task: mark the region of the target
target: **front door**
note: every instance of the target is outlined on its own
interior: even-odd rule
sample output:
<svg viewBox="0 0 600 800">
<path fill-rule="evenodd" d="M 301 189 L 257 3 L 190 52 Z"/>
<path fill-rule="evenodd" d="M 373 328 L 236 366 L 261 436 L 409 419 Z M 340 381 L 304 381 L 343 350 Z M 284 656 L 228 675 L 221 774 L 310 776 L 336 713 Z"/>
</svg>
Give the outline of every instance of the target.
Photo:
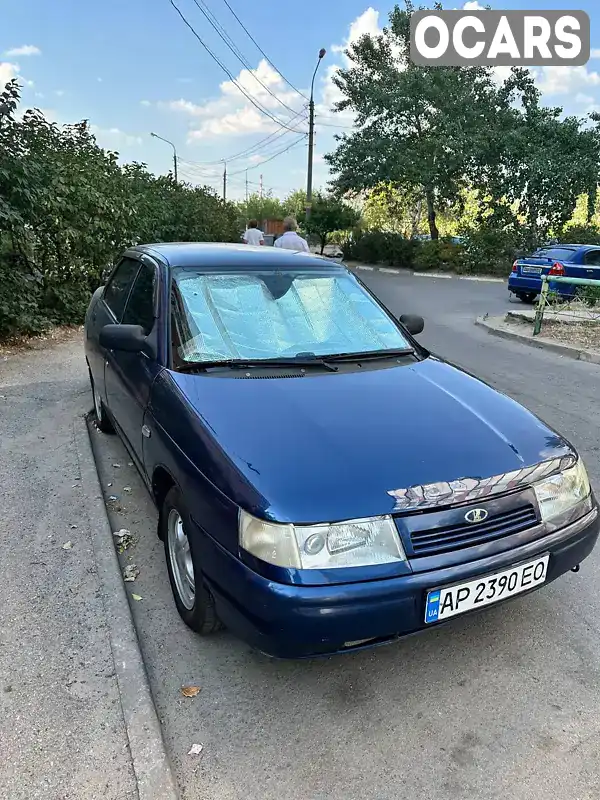
<svg viewBox="0 0 600 800">
<path fill-rule="evenodd" d="M 142 447 L 142 430 L 144 413 L 148 404 L 152 382 L 162 368 L 156 360 L 143 353 L 133 353 L 109 351 L 106 358 L 105 378 L 108 407 L 139 466 L 143 466 Z M 156 323 L 155 314 L 155 291 L 157 276 L 155 268 L 147 263 L 142 263 L 128 298 L 122 318 L 120 323 L 140 325 L 147 335 L 151 334 Z"/>
</svg>

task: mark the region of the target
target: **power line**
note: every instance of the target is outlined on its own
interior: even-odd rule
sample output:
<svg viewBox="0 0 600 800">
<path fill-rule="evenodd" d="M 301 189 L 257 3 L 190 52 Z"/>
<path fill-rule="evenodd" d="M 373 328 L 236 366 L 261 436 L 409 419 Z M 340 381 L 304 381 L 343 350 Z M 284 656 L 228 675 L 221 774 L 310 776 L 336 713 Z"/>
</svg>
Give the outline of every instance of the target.
<svg viewBox="0 0 600 800">
<path fill-rule="evenodd" d="M 258 168 L 269 162 L 280 155 L 281 155 L 296 147 L 306 138 L 306 134 L 304 134 L 296 140 L 292 144 L 270 156 L 270 157 L 258 163 L 251 167 L 247 168 L 249 170 Z M 246 168 L 233 173 L 230 174 L 233 176 L 239 174 L 246 171 Z"/>
<path fill-rule="evenodd" d="M 192 0 L 219 36 L 229 49 L 262 87 L 278 102 L 295 116 L 296 111 L 279 98 L 254 72 L 251 65 L 213 13 L 203 0 Z"/>
<path fill-rule="evenodd" d="M 263 146 L 271 145 L 277 140 L 287 135 L 291 131 L 285 130 L 283 131 L 277 131 L 268 135 L 253 145 L 240 152 L 225 158 L 229 162 L 248 156 L 252 154 Z M 188 161 L 187 163 L 200 166 L 208 166 L 221 163 L 221 158 L 213 161 L 197 162 Z M 299 120 L 300 123 L 306 120 L 306 115 Z M 303 113 L 304 109 L 296 115 L 298 116 Z"/>
<path fill-rule="evenodd" d="M 170 0 L 170 3 L 177 12 L 184 23 L 190 30 L 210 56 L 221 68 L 228 76 L 233 83 L 239 90 L 260 112 L 268 117 L 280 127 L 297 133 L 301 133 L 297 129 L 290 127 L 272 114 L 249 95 L 228 69 L 210 49 L 203 40 L 175 3 L 174 0 Z"/>
<path fill-rule="evenodd" d="M 289 81 L 281 72 L 270 59 L 249 31 L 231 6 L 228 0 L 224 0 L 225 4 L 244 31 L 270 65 L 280 76 L 295 92 L 306 100 L 309 99 Z"/>
</svg>

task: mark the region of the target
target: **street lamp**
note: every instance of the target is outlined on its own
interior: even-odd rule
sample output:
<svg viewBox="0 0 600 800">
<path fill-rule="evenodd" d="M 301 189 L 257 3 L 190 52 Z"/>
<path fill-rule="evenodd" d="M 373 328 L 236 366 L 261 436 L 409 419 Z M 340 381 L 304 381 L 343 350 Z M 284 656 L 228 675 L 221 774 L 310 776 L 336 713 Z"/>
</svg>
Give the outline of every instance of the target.
<svg viewBox="0 0 600 800">
<path fill-rule="evenodd" d="M 177 155 L 175 145 L 171 141 L 167 140 L 153 132 L 150 133 L 151 136 L 160 140 L 170 145 L 173 149 L 174 176 L 175 183 L 178 183 L 177 159 Z"/>
<path fill-rule="evenodd" d="M 321 62 L 327 51 L 323 48 L 319 51 L 318 60 L 312 77 L 309 107 L 309 130 L 308 161 L 307 188 L 306 197 L 306 219 L 310 217 L 312 202 L 313 155 L 314 143 L 314 86 L 315 78 Z"/>
</svg>

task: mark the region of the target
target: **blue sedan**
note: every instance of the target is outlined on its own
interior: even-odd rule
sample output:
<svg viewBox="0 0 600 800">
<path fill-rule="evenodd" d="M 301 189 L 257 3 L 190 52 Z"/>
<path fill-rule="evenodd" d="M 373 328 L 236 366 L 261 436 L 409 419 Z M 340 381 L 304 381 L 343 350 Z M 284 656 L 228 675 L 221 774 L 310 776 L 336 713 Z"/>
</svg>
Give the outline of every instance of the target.
<svg viewBox="0 0 600 800">
<path fill-rule="evenodd" d="M 532 303 L 540 292 L 542 284 L 542 274 L 550 277 L 569 277 L 599 280 L 600 276 L 600 245 L 557 244 L 549 247 L 539 249 L 530 256 L 515 260 L 508 281 L 508 290 L 524 302 Z M 572 297 L 575 293 L 575 287 L 566 283 L 557 283 L 553 285 L 550 279 L 551 289 L 561 296 Z"/>
<path fill-rule="evenodd" d="M 568 442 L 516 402 L 425 350 L 414 337 L 424 328 L 421 317 L 393 317 L 345 267 L 328 259 L 269 248 L 208 244 L 156 244 L 129 249 L 91 301 L 85 323 L 85 343 L 97 423 L 103 431 L 117 430 L 159 508 L 159 526 L 175 603 L 183 621 L 200 634 L 209 634 L 223 624 L 257 649 L 277 657 L 307 657 L 382 644 L 538 588 L 577 567 L 592 551 L 599 533 L 598 509 L 583 462 Z"/>
</svg>

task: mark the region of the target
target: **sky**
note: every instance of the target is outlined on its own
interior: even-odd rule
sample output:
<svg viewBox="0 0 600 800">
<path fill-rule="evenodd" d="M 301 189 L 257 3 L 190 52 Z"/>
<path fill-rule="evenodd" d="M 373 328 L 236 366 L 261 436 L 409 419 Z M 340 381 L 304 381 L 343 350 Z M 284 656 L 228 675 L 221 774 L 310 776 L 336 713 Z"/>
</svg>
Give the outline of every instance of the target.
<svg viewBox="0 0 600 800">
<path fill-rule="evenodd" d="M 347 65 L 344 48 L 365 33 L 375 34 L 385 25 L 394 2 L 370 0 L 306 0 L 294 5 L 273 0 L 172 0 L 222 66 L 216 63 L 168 0 L 0 0 L 0 85 L 15 75 L 22 84 L 22 108 L 37 107 L 58 124 L 88 119 L 100 145 L 118 151 L 123 161 L 144 161 L 153 172 L 163 173 L 172 168 L 173 150 L 168 144 L 150 136 L 151 131 L 176 144 L 181 179 L 222 189 L 223 160 L 227 160 L 229 199 L 243 199 L 246 189 L 246 169 L 249 192 L 258 190 L 262 175 L 263 190 L 279 197 L 306 185 L 306 98 L 320 48 L 328 50 L 315 81 L 316 125 L 314 188 L 325 188 L 329 173 L 322 156 L 335 147 L 335 134 L 350 130 L 353 118 L 334 113 L 331 106 L 340 96 L 331 79 L 336 70 Z M 600 4 L 595 0 L 529 0 L 489 2 L 495 9 L 582 9 L 591 16 L 592 58 L 584 67 L 542 67 L 533 72 L 546 104 L 564 107 L 565 113 L 582 115 L 600 109 Z M 481 7 L 476 1 L 466 2 L 444 2 L 444 8 Z M 258 110 L 247 97 L 259 103 L 271 117 Z M 217 31 L 229 38 L 230 50 Z"/>
</svg>

